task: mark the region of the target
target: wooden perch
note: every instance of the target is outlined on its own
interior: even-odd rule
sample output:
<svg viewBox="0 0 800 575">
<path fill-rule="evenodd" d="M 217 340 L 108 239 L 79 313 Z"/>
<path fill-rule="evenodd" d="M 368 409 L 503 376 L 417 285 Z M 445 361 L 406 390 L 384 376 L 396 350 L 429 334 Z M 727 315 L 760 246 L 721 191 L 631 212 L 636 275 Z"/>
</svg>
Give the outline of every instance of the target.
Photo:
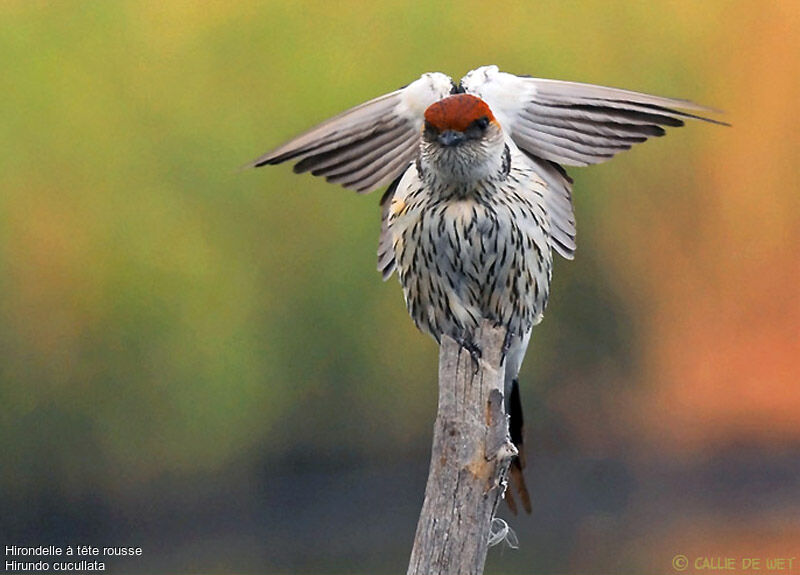
<svg viewBox="0 0 800 575">
<path fill-rule="evenodd" d="M 477 364 L 466 350 L 447 336 L 442 338 L 439 360 L 439 400 L 434 432 L 430 467 L 423 506 L 419 520 L 407 575 L 480 575 L 483 571 L 494 513 L 502 495 L 510 462 L 516 451 L 509 439 L 503 396 L 504 388 L 504 367 L 501 360 L 505 329 L 493 327 L 489 322 L 484 321 L 475 335 L 475 343 L 482 351 L 482 358 Z"/>
</svg>

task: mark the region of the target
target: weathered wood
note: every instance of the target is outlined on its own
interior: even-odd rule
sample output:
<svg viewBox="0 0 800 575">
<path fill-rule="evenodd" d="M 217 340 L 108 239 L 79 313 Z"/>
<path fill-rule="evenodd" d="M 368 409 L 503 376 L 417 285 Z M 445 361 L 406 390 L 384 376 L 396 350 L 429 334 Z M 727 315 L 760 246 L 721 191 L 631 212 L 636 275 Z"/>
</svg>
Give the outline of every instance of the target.
<svg viewBox="0 0 800 575">
<path fill-rule="evenodd" d="M 475 336 L 475 343 L 483 352 L 477 365 L 468 352 L 450 338 L 442 337 L 439 360 L 439 402 L 434 431 L 429 477 L 408 570 L 408 575 L 478 575 L 483 572 L 493 515 L 501 498 L 510 461 L 516 450 L 510 442 L 503 400 L 504 391 L 502 353 L 505 330 L 484 321 Z"/>
</svg>

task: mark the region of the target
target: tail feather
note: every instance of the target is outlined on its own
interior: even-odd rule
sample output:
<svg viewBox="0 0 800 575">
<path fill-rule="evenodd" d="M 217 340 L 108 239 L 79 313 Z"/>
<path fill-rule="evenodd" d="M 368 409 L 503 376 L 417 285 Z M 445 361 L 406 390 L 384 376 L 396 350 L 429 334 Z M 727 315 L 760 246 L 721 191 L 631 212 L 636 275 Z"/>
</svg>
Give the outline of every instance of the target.
<svg viewBox="0 0 800 575">
<path fill-rule="evenodd" d="M 526 465 L 524 450 L 524 425 L 518 380 L 515 378 L 512 382 L 508 400 L 509 432 L 511 441 L 517 449 L 518 453 L 511 462 L 509 473 L 513 487 L 518 494 L 523 507 L 528 514 L 532 511 L 530 496 L 525 481 L 523 471 Z M 517 514 L 516 502 L 511 489 L 506 491 L 506 501 L 513 514 Z"/>
</svg>

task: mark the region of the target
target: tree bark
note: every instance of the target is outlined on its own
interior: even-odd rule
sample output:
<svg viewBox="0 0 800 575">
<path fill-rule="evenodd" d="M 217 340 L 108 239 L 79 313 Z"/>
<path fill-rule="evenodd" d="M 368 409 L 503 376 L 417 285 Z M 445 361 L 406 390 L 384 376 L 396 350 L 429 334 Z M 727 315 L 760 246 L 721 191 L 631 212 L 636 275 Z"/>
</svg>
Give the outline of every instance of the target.
<svg viewBox="0 0 800 575">
<path fill-rule="evenodd" d="M 481 358 L 477 363 L 458 343 L 447 337 L 442 338 L 439 360 L 439 400 L 434 432 L 430 467 L 424 502 L 418 524 L 407 575 L 478 575 L 483 572 L 493 516 L 505 488 L 505 481 L 511 458 L 517 453 L 508 436 L 508 427 L 504 404 L 504 368 L 501 355 L 506 329 L 493 327 L 489 322 L 484 321 L 475 335 L 475 343 L 482 351 Z"/>
</svg>

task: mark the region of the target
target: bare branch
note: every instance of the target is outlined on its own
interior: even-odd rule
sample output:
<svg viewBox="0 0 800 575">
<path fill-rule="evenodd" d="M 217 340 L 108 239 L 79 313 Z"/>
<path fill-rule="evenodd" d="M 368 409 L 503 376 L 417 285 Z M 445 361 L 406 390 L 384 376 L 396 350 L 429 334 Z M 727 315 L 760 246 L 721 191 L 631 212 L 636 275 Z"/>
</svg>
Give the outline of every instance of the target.
<svg viewBox="0 0 800 575">
<path fill-rule="evenodd" d="M 511 458 L 517 453 L 508 436 L 508 428 L 503 399 L 504 385 L 504 371 L 501 359 L 505 330 L 484 321 L 475 335 L 475 343 L 482 351 L 482 358 L 476 363 L 467 351 L 449 337 L 442 337 L 439 361 L 439 400 L 428 481 L 407 575 L 478 575 L 482 573 L 488 548 L 492 519 L 505 487 L 505 480 Z"/>
</svg>

